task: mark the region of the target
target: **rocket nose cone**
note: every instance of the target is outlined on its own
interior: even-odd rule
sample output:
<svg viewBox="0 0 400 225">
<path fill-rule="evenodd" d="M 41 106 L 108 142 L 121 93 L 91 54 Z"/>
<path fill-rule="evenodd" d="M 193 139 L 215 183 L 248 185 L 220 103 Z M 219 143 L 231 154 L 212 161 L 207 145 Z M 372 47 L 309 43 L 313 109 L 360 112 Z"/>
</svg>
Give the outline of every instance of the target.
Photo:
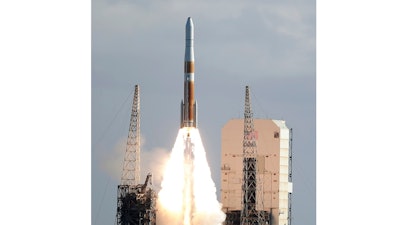
<svg viewBox="0 0 400 225">
<path fill-rule="evenodd" d="M 188 40 L 193 39 L 194 35 L 194 29 L 193 22 L 191 17 L 188 17 L 186 25 L 186 40 Z"/>
<path fill-rule="evenodd" d="M 191 17 L 188 17 L 186 25 L 186 28 L 189 29 L 193 27 L 193 22 Z"/>
</svg>

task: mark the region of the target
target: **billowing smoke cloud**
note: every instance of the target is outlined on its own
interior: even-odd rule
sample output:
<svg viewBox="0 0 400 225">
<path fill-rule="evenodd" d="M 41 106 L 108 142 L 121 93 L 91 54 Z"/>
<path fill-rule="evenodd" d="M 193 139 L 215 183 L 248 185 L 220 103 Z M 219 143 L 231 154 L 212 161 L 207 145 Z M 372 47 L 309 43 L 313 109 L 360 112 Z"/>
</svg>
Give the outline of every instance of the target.
<svg viewBox="0 0 400 225">
<path fill-rule="evenodd" d="M 220 225 L 225 219 L 225 215 L 221 210 L 221 205 L 217 200 L 215 185 L 211 177 L 210 169 L 206 159 L 205 151 L 198 130 L 194 128 L 182 128 L 179 132 L 168 162 L 166 165 L 160 192 L 159 191 L 157 206 L 158 210 L 157 215 L 157 224 L 166 225 L 172 224 L 185 225 Z"/>
<path fill-rule="evenodd" d="M 156 191 L 160 190 L 162 177 L 162 172 L 164 169 L 165 164 L 168 158 L 169 151 L 165 149 L 161 148 L 156 148 L 149 150 L 141 150 L 140 159 L 140 183 L 144 183 L 145 180 L 148 173 L 152 173 L 152 179 L 153 189 Z M 108 154 L 103 156 L 103 162 L 101 166 L 103 170 L 107 172 L 113 179 L 120 181 L 122 173 L 124 159 L 126 148 L 126 138 L 120 138 L 116 143 L 113 149 Z M 142 135 L 141 140 L 141 145 L 143 146 L 145 142 L 145 139 Z"/>
<path fill-rule="evenodd" d="M 162 176 L 162 172 L 164 171 L 165 165 L 168 159 L 169 153 L 169 151 L 165 149 L 161 148 L 156 148 L 149 151 L 142 151 L 141 154 L 141 183 L 143 183 L 148 173 L 151 172 L 152 174 L 152 179 L 153 189 L 158 192 L 161 188 Z"/>
</svg>

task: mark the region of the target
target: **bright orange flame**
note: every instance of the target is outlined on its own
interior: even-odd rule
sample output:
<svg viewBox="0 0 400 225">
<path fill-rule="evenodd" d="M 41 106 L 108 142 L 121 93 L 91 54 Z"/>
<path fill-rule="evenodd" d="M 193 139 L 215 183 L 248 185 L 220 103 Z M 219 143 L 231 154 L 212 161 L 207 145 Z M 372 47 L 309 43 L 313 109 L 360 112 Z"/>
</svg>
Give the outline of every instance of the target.
<svg viewBox="0 0 400 225">
<path fill-rule="evenodd" d="M 158 201 L 157 206 L 158 210 L 157 219 L 157 223 L 164 224 L 203 225 L 220 225 L 225 219 L 225 215 L 221 210 L 221 204 L 217 201 L 215 183 L 212 181 L 210 169 L 207 162 L 205 152 L 198 129 L 194 128 L 183 128 L 180 129 L 173 149 L 165 169 L 160 191 L 158 195 Z"/>
</svg>

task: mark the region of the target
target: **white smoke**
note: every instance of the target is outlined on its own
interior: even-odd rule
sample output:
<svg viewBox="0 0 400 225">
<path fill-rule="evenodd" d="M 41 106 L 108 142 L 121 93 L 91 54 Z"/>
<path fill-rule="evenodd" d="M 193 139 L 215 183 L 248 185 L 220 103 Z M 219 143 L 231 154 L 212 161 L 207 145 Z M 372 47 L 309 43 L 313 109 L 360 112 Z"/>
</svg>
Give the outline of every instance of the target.
<svg viewBox="0 0 400 225">
<path fill-rule="evenodd" d="M 141 178 L 141 183 L 145 183 L 144 182 L 148 173 L 152 173 L 152 188 L 156 191 L 158 192 L 161 188 L 162 177 L 164 169 L 168 159 L 169 153 L 170 152 L 166 149 L 160 148 L 155 148 L 149 151 L 141 151 L 141 166 L 140 170 Z"/>
<path fill-rule="evenodd" d="M 159 193 L 157 206 L 158 210 L 157 217 L 157 223 L 163 225 L 175 224 L 180 225 L 220 225 L 225 219 L 225 215 L 221 209 L 221 204 L 217 201 L 216 188 L 211 176 L 211 172 L 207 162 L 205 152 L 198 129 L 194 128 L 184 128 L 179 130 L 178 136 L 165 169 L 161 189 Z M 193 154 L 193 160 L 185 160 L 184 154 L 188 135 L 189 133 Z"/>
<path fill-rule="evenodd" d="M 101 165 L 100 165 L 102 169 L 106 172 L 114 179 L 120 181 L 121 179 L 123 163 L 126 145 L 126 138 L 120 138 L 116 143 L 113 148 L 113 149 L 107 152 L 103 155 L 102 156 Z"/>
<path fill-rule="evenodd" d="M 145 180 L 148 173 L 152 172 L 152 186 L 154 190 L 158 191 L 161 187 L 162 176 L 166 162 L 167 162 L 168 158 L 169 151 L 167 149 L 159 148 L 155 148 L 150 150 L 142 149 L 140 156 L 140 179 L 139 183 L 144 183 Z M 115 145 L 114 148 L 102 157 L 102 162 L 101 166 L 103 170 L 107 172 L 113 179 L 120 181 L 121 179 L 125 153 L 126 147 L 127 138 L 120 138 Z M 141 145 L 143 146 L 145 142 L 145 138 L 141 135 Z"/>
</svg>

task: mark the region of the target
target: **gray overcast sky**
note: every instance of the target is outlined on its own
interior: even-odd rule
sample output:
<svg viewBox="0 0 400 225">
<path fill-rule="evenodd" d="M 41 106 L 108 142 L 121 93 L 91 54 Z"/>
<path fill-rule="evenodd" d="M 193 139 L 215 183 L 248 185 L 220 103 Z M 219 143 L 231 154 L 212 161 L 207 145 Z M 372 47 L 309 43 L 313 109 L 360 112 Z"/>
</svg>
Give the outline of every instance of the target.
<svg viewBox="0 0 400 225">
<path fill-rule="evenodd" d="M 195 52 L 196 70 L 195 74 L 196 98 L 198 102 L 199 128 L 206 151 L 213 178 L 219 191 L 220 185 L 220 135 L 222 126 L 231 118 L 243 117 L 245 85 L 250 85 L 252 96 L 252 104 L 255 117 L 285 120 L 294 133 L 293 148 L 293 180 L 294 184 L 293 205 L 293 225 L 315 225 L 315 146 L 316 80 L 315 15 L 315 0 L 285 1 L 178 1 L 160 1 L 92 0 L 92 222 L 96 225 L 108 225 L 115 222 L 117 189 L 124 148 L 124 140 L 127 136 L 134 85 L 139 84 L 141 88 L 141 131 L 144 142 L 142 146 L 142 173 L 160 162 L 154 156 L 165 157 L 172 147 L 179 128 L 180 104 L 183 94 L 184 29 L 187 17 L 193 17 L 195 32 Z"/>
</svg>

